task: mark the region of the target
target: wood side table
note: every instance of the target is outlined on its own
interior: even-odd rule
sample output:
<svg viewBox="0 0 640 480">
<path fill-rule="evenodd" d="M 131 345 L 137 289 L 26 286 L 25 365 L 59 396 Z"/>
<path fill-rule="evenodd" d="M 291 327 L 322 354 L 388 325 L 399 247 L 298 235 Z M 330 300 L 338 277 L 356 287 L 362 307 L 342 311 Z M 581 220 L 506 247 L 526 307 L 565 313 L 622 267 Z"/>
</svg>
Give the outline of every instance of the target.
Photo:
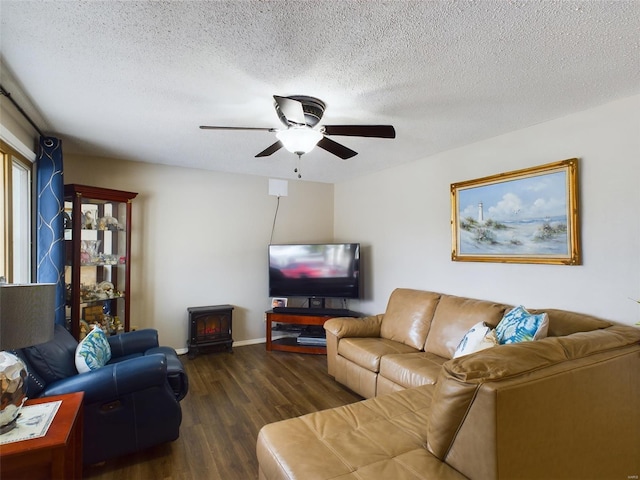
<svg viewBox="0 0 640 480">
<path fill-rule="evenodd" d="M 28 400 L 25 405 L 31 405 L 61 400 L 62 402 L 45 436 L 37 438 L 0 445 L 0 476 L 1 480 L 26 479 L 32 480 L 47 479 L 80 479 L 82 475 L 82 438 L 83 426 L 82 405 L 84 392 L 74 393 Z"/>
</svg>

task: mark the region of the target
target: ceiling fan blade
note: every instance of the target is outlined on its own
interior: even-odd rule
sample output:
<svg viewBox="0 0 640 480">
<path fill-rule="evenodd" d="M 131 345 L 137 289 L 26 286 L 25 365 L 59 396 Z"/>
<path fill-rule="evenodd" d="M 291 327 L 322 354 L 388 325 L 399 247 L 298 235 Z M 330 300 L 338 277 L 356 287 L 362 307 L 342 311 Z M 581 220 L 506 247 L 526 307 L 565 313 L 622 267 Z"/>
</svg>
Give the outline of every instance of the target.
<svg viewBox="0 0 640 480">
<path fill-rule="evenodd" d="M 301 102 L 285 97 L 278 96 L 274 95 L 274 99 L 278 105 L 279 108 L 286 118 L 288 120 L 297 124 L 302 125 L 306 125 L 306 121 L 303 109 L 303 106 Z"/>
<path fill-rule="evenodd" d="M 317 146 L 345 160 L 354 156 L 358 153 L 328 138 L 323 136 L 323 137 L 317 144 Z"/>
<path fill-rule="evenodd" d="M 241 127 L 219 126 L 214 126 L 202 125 L 198 128 L 202 129 L 219 130 L 245 130 L 264 131 L 275 132 L 276 130 L 275 128 L 259 127 Z"/>
<path fill-rule="evenodd" d="M 396 136 L 394 127 L 390 125 L 324 125 L 324 134 L 327 135 L 355 136 L 363 137 L 394 138 Z"/>
<path fill-rule="evenodd" d="M 272 155 L 274 153 L 283 147 L 283 145 L 279 140 L 261 152 L 254 156 L 257 157 L 263 157 Z"/>
</svg>

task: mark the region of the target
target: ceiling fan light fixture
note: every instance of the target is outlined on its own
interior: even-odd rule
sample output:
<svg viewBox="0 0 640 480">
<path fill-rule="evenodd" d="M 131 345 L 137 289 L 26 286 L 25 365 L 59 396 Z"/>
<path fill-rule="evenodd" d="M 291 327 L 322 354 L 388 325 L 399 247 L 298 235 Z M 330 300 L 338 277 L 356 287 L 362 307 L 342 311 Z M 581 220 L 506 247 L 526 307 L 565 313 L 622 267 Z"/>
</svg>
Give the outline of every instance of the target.
<svg viewBox="0 0 640 480">
<path fill-rule="evenodd" d="M 274 95 L 274 104 L 277 114 L 285 128 L 283 129 L 260 127 L 200 126 L 201 129 L 237 130 L 260 130 L 275 133 L 278 140 L 267 148 L 255 155 L 256 159 L 269 156 L 283 148 L 295 154 L 300 158 L 304 154 L 309 152 L 316 146 L 344 160 L 352 158 L 357 152 L 329 138 L 334 135 L 354 137 L 395 138 L 397 133 L 392 125 L 318 125 L 323 116 L 325 108 L 324 102 L 318 98 L 299 95 L 285 97 Z"/>
<path fill-rule="evenodd" d="M 310 152 L 323 137 L 322 133 L 307 127 L 302 127 L 298 128 L 290 128 L 286 130 L 277 131 L 276 136 L 287 150 L 298 155 L 301 155 Z"/>
</svg>

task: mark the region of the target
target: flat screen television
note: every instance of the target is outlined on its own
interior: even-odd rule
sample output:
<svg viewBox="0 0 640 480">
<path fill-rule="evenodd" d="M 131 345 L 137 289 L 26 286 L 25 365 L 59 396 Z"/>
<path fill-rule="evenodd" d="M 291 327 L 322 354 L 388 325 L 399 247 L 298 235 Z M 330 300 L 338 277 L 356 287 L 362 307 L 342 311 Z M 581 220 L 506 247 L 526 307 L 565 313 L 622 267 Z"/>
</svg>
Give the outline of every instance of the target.
<svg viewBox="0 0 640 480">
<path fill-rule="evenodd" d="M 269 297 L 308 297 L 347 298 L 351 299 L 360 298 L 361 287 L 360 272 L 360 245 L 356 243 L 334 243 L 330 244 L 276 244 L 269 245 Z"/>
</svg>

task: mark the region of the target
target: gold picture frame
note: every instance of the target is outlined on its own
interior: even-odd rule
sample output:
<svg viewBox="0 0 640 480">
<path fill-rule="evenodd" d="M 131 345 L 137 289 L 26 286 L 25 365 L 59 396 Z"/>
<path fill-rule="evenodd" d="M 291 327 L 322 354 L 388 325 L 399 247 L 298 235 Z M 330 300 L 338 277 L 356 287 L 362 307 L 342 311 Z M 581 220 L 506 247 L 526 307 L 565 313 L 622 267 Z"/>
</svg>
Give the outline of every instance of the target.
<svg viewBox="0 0 640 480">
<path fill-rule="evenodd" d="M 579 232 L 578 183 L 578 158 L 566 160 L 452 184 L 451 191 L 452 261 L 577 265 L 581 264 Z"/>
</svg>

